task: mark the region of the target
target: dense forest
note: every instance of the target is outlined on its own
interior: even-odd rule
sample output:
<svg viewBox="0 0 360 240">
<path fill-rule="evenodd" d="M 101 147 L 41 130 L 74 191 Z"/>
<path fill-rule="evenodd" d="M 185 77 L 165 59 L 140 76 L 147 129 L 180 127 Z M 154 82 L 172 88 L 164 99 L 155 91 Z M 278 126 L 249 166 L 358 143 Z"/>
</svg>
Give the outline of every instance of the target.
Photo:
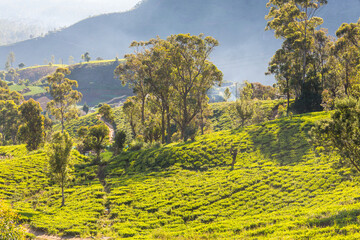
<svg viewBox="0 0 360 240">
<path fill-rule="evenodd" d="M 259 239 L 358 239 L 360 235 L 360 200 L 358 184 L 360 169 L 360 21 L 341 24 L 333 37 L 323 26 L 324 20 L 317 14 L 327 7 L 327 0 L 269 0 L 266 5 L 267 9 L 265 29 L 283 42 L 262 73 L 274 76 L 276 82 L 272 86 L 246 81 L 239 83 L 225 82 L 223 71 L 210 59 L 220 43 L 216 38 L 204 34 L 176 33 L 163 38 L 155 35 L 146 41 L 133 41 L 123 59 L 105 60 L 99 57 L 93 61 L 89 52 L 83 53 L 79 63 L 69 56 L 69 66 L 53 57 L 42 66 L 26 67 L 24 63 L 15 66 L 16 55 L 12 51 L 7 57 L 4 71 L 0 71 L 0 239 Z"/>
</svg>

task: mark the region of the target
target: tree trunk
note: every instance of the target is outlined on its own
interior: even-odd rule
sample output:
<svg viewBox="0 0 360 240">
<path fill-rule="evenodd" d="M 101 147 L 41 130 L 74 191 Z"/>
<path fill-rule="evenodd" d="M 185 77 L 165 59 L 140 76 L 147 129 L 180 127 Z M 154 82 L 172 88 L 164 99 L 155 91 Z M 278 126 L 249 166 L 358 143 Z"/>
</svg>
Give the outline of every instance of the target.
<svg viewBox="0 0 360 240">
<path fill-rule="evenodd" d="M 62 187 L 61 185 L 62 191 L 62 202 L 61 206 L 62 208 L 65 204 L 64 189 L 64 180 L 62 180 Z"/>
<path fill-rule="evenodd" d="M 167 141 L 166 139 L 167 143 L 167 144 L 171 143 L 171 118 L 169 110 L 169 108 L 168 106 L 166 110 L 167 114 Z"/>
<path fill-rule="evenodd" d="M 188 116 L 187 111 L 187 104 L 186 95 L 184 95 L 183 100 L 183 108 L 184 106 L 183 113 L 183 117 L 181 129 L 182 134 L 182 138 L 184 142 L 187 140 L 186 132 L 187 124 L 187 120 Z"/>
<path fill-rule="evenodd" d="M 135 124 L 134 125 L 133 121 L 131 121 L 130 124 L 133 135 L 134 139 L 136 137 Z"/>
<path fill-rule="evenodd" d="M 307 19 L 306 19 L 305 18 L 304 35 L 304 41 L 303 64 L 302 82 L 301 96 L 302 95 L 303 95 L 304 88 L 306 77 L 306 61 L 307 45 L 306 47 L 307 41 Z M 307 5 L 306 8 L 306 16 L 308 12 L 307 11 Z M 307 18 L 307 15 L 306 17 Z"/>
<path fill-rule="evenodd" d="M 286 83 L 287 81 L 287 116 L 289 116 L 289 105 L 290 93 L 289 84 L 289 80 L 287 79 Z"/>
<path fill-rule="evenodd" d="M 162 114 L 161 124 L 162 140 L 163 145 L 166 142 L 165 131 L 165 107 L 162 107 L 162 111 L 161 115 Z"/>
<path fill-rule="evenodd" d="M 181 126 L 181 137 L 185 143 L 186 139 L 187 141 L 187 137 L 185 131 L 186 133 L 186 127 L 185 126 Z"/>
<path fill-rule="evenodd" d="M 348 65 L 346 62 L 345 73 L 345 93 L 348 97 L 349 93 L 348 95 L 349 84 L 350 86 L 349 82 Z"/>
<path fill-rule="evenodd" d="M 141 114 L 141 122 L 144 127 L 145 121 L 145 98 L 142 99 Z"/>
</svg>

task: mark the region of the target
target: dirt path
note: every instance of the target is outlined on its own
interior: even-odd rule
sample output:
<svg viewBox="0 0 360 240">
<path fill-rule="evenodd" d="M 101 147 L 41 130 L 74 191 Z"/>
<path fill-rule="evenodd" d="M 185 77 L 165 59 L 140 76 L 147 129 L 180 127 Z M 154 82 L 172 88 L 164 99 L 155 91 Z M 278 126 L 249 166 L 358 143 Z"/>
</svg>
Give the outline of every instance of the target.
<svg viewBox="0 0 360 240">
<path fill-rule="evenodd" d="M 109 141 L 112 142 L 114 141 L 115 135 L 115 131 L 113 125 L 109 123 L 102 117 L 101 118 L 99 114 L 98 116 L 99 118 L 109 129 Z"/>
<path fill-rule="evenodd" d="M 99 119 L 105 123 L 105 124 L 109 129 L 109 141 L 112 142 L 114 141 L 115 137 L 115 130 L 112 124 L 109 123 L 102 117 Z"/>
<path fill-rule="evenodd" d="M 28 233 L 30 233 L 35 235 L 35 240 L 91 240 L 95 238 L 87 238 L 69 237 L 62 237 L 50 235 L 48 235 L 44 232 L 39 230 L 31 230 L 29 226 L 25 226 L 27 234 Z M 105 239 L 107 238 L 102 238 Z"/>
</svg>

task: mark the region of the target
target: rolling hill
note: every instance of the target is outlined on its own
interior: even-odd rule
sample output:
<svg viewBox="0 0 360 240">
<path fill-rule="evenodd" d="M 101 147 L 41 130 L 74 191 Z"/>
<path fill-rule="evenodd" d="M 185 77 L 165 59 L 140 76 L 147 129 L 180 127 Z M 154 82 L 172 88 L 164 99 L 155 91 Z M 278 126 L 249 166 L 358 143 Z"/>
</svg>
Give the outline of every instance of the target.
<svg viewBox="0 0 360 240">
<path fill-rule="evenodd" d="M 225 79 L 231 81 L 238 81 L 247 80 L 269 84 L 273 82 L 273 78 L 264 76 L 268 62 L 276 49 L 280 46 L 281 41 L 274 39 L 272 32 L 264 32 L 266 22 L 264 18 L 268 10 L 265 6 L 267 0 L 248 1 L 244 0 L 185 0 L 181 1 L 171 0 L 146 0 L 133 10 L 128 12 L 103 15 L 86 19 L 63 30 L 50 34 L 43 38 L 33 39 L 7 46 L 0 47 L 0 65 L 4 66 L 6 57 L 12 50 L 15 54 L 17 64 L 22 62 L 29 66 L 42 63 L 52 55 L 57 59 L 61 59 L 65 62 L 71 55 L 79 62 L 81 54 L 88 51 L 93 59 L 99 57 L 110 59 L 116 56 L 120 57 L 133 50 L 128 47 L 133 40 L 146 40 L 158 36 L 165 37 L 171 34 L 186 33 L 211 35 L 218 39 L 221 45 L 213 54 L 212 59 L 225 74 Z M 348 0 L 344 1 L 329 1 L 328 5 L 319 11 L 319 15 L 324 17 L 325 22 L 324 27 L 328 27 L 332 35 L 342 22 L 355 22 L 359 18 L 360 0 Z"/>
<path fill-rule="evenodd" d="M 52 182 L 47 173 L 47 160 L 46 149 L 28 153 L 23 145 L 0 147 L 0 168 L 2 173 L 0 177 L 0 197 L 7 200 L 27 223 L 34 233 L 56 234 L 65 236 L 100 237 L 139 239 L 356 239 L 360 237 L 360 226 L 358 222 L 360 211 L 358 176 L 353 175 L 352 170 L 338 165 L 339 156 L 326 153 L 316 153 L 308 140 L 307 132 L 316 120 L 328 117 L 329 113 L 322 112 L 294 116 L 240 129 L 222 131 L 199 137 L 194 142 L 178 143 L 133 152 L 129 151 L 115 157 L 104 153 L 102 167 L 98 169 L 88 158 L 74 151 L 73 156 L 75 166 L 73 170 L 74 177 L 66 191 L 66 207 L 59 208 L 61 199 L 60 188 Z M 232 161 L 228 150 L 233 143 L 241 149 L 233 171 L 230 166 Z M 103 177 L 99 180 L 97 172 L 101 169 L 105 170 Z"/>
<path fill-rule="evenodd" d="M 86 103 L 91 106 L 101 103 L 108 102 L 114 104 L 124 101 L 127 97 L 133 95 L 132 90 L 127 87 L 122 86 L 121 82 L 114 75 L 115 68 L 119 65 L 120 61 L 114 60 L 104 60 L 100 61 L 92 61 L 88 63 L 84 63 L 67 66 L 68 65 L 53 65 L 51 66 L 47 65 L 37 66 L 20 69 L 17 72 L 19 75 L 15 81 L 29 79 L 30 83 L 34 83 L 36 85 L 28 87 L 30 91 L 23 94 L 27 98 L 31 98 L 38 99 L 46 95 L 44 89 L 39 92 L 40 89 L 46 87 L 46 82 L 44 78 L 48 75 L 54 73 L 58 67 L 68 67 L 71 72 L 67 77 L 78 81 L 79 87 L 76 89 L 83 94 L 83 98 L 80 104 Z M 19 91 L 27 88 L 26 86 L 14 85 L 9 87 L 10 89 Z M 8 75 L 6 80 L 12 80 Z"/>
</svg>

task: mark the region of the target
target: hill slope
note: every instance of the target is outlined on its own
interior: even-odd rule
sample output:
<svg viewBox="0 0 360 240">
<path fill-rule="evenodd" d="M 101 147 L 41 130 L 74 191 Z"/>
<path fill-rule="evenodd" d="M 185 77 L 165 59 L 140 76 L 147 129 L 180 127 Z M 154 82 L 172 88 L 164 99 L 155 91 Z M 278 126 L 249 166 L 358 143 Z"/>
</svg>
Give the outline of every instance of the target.
<svg viewBox="0 0 360 240">
<path fill-rule="evenodd" d="M 117 103 L 124 100 L 129 96 L 133 95 L 132 90 L 127 87 L 122 86 L 121 81 L 114 76 L 114 71 L 121 61 L 111 60 L 105 60 L 101 61 L 95 61 L 67 66 L 68 65 L 37 66 L 20 69 L 17 72 L 19 75 L 16 80 L 23 79 L 21 80 L 28 79 L 32 84 L 55 72 L 58 67 L 68 67 L 72 74 L 66 76 L 70 79 L 77 80 L 79 86 L 78 90 L 84 95 L 80 104 L 87 102 L 87 104 L 93 106 L 101 102 L 107 102 L 115 98 L 117 98 L 111 103 Z M 26 97 L 32 97 L 37 99 L 45 95 L 43 90 L 40 95 L 37 91 L 26 93 Z M 13 90 L 22 90 L 25 86 L 14 85 L 10 87 Z M 46 85 L 46 81 L 42 81 L 42 86 L 40 82 L 37 87 L 43 87 Z M 9 76 L 8 76 L 7 80 L 11 80 Z"/>
<path fill-rule="evenodd" d="M 271 77 L 266 77 L 262 74 L 266 71 L 268 62 L 276 49 L 280 46 L 280 41 L 274 39 L 272 32 L 264 32 L 266 22 L 264 18 L 268 11 L 265 6 L 267 0 L 248 1 L 244 0 L 226 0 L 222 1 L 214 0 L 146 0 L 134 10 L 128 12 L 103 15 L 87 19 L 61 31 L 49 35 L 43 38 L 37 38 L 8 46 L 0 47 L 0 66 L 3 66 L 10 51 L 15 51 L 17 64 L 23 62 L 27 65 L 41 64 L 52 55 L 57 59 L 67 60 L 71 55 L 78 61 L 82 54 L 88 51 L 94 60 L 97 57 L 109 58 L 120 57 L 132 50 L 127 48 L 133 40 L 146 40 L 158 36 L 165 37 L 171 34 L 186 33 L 212 35 L 220 41 L 221 46 L 217 49 L 212 57 L 214 61 L 225 74 L 225 79 L 231 81 L 238 81 L 247 80 L 269 84 L 273 81 Z M 331 34 L 339 27 L 342 22 L 355 22 L 359 17 L 360 1 L 356 0 L 330 1 L 328 5 L 318 13 L 325 18 L 325 27 L 329 28 Z"/>
<path fill-rule="evenodd" d="M 169 145 L 165 147 L 126 153 L 106 161 L 106 174 L 102 186 L 97 178 L 97 168 L 89 163 L 88 158 L 75 154 L 75 177 L 66 192 L 67 202 L 66 207 L 59 209 L 60 201 L 59 187 L 52 185 L 46 174 L 46 155 L 43 150 L 27 154 L 24 146 L 0 147 L 0 170 L 0 197 L 9 200 L 24 218 L 29 220 L 30 226 L 51 233 L 88 236 L 139 239 L 312 239 L 356 239 L 360 237 L 360 226 L 358 219 L 360 212 L 358 177 L 352 177 L 351 170 L 337 167 L 338 157 L 314 153 L 307 140 L 307 132 L 315 121 L 328 116 L 328 113 L 314 113 L 277 120 L 233 131 L 224 131 L 200 137 L 194 142 Z M 236 144 L 241 150 L 233 171 L 230 167 L 231 159 L 229 150 L 231 144 Z"/>
</svg>

